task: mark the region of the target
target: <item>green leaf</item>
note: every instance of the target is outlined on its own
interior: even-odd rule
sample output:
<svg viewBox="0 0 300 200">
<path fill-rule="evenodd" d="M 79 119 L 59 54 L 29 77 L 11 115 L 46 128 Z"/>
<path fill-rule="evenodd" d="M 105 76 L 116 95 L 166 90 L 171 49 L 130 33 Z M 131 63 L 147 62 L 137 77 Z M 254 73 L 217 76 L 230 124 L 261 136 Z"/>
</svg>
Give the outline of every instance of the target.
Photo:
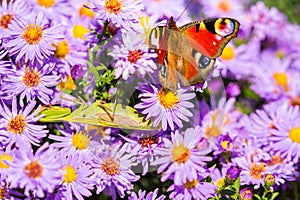
<svg viewBox="0 0 300 200">
<path fill-rule="evenodd" d="M 108 103 L 96 102 L 90 105 L 82 105 L 77 109 L 71 113 L 70 112 L 59 115 L 55 111 L 55 115 L 49 111 L 54 111 L 59 108 L 60 112 L 70 109 L 60 107 L 56 108 L 50 107 L 47 112 L 40 112 L 45 116 L 39 120 L 42 122 L 54 122 L 63 121 L 87 124 L 108 127 L 127 129 L 134 130 L 159 130 L 161 127 L 153 127 L 153 123 L 149 120 L 145 120 L 144 116 L 140 114 L 137 110 L 131 107 L 127 106 L 123 107 L 122 105 L 118 104 Z"/>
<path fill-rule="evenodd" d="M 258 194 L 254 194 L 254 198 L 255 197 L 259 200 L 261 200 L 261 198 Z"/>
<path fill-rule="evenodd" d="M 274 200 L 279 194 L 279 192 L 275 192 L 272 194 L 272 198 L 271 196 L 270 200 Z"/>
<path fill-rule="evenodd" d="M 235 194 L 237 192 L 229 189 L 222 189 L 220 192 L 221 195 L 230 195 L 230 196 Z"/>
</svg>

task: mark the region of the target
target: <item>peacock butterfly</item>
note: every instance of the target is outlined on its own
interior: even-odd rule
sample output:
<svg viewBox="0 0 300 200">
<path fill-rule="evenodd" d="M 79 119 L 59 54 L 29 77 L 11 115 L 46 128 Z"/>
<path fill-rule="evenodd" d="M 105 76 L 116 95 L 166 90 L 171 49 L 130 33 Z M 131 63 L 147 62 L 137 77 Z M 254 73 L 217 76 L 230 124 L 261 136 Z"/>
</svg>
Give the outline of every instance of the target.
<svg viewBox="0 0 300 200">
<path fill-rule="evenodd" d="M 158 53 L 157 62 L 160 69 L 159 76 L 163 88 L 175 91 L 177 90 L 178 78 L 183 86 L 186 86 L 204 82 L 207 76 L 213 68 L 215 63 L 215 59 L 222 54 L 222 52 L 227 43 L 233 38 L 237 36 L 240 24 L 237 20 L 229 18 L 219 18 L 205 19 L 202 21 L 197 21 L 189 23 L 180 27 L 176 27 L 176 23 L 171 16 L 167 26 L 159 26 L 151 30 L 149 37 L 150 48 L 155 50 Z"/>
</svg>

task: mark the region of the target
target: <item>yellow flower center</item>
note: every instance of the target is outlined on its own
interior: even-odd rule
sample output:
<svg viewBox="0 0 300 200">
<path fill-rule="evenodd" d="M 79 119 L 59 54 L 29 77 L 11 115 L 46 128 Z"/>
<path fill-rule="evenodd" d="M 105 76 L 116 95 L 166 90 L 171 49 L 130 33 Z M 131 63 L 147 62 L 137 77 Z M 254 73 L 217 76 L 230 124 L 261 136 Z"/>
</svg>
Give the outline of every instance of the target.
<svg viewBox="0 0 300 200">
<path fill-rule="evenodd" d="M 157 144 L 158 143 L 158 139 L 157 138 L 153 136 L 154 137 L 143 138 L 139 140 L 141 141 L 139 141 L 142 147 L 147 147 L 145 148 L 150 147 L 154 144 Z"/>
<path fill-rule="evenodd" d="M 221 58 L 224 60 L 232 60 L 235 56 L 235 52 L 233 47 L 229 46 L 227 47 L 225 47 L 222 53 Z"/>
<path fill-rule="evenodd" d="M 87 149 L 87 148 L 89 145 L 90 141 L 90 137 L 88 137 L 88 135 L 81 132 L 77 133 L 72 135 L 72 143 L 74 147 L 80 150 Z"/>
<path fill-rule="evenodd" d="M 1 155 L 0 156 L 0 169 L 6 169 L 10 167 L 2 161 L 4 160 L 11 161 L 12 161 L 12 156 L 5 153 Z"/>
<path fill-rule="evenodd" d="M 84 6 L 81 6 L 80 10 L 79 8 L 79 13 L 80 17 L 81 17 L 85 16 L 90 18 L 91 20 L 95 15 L 95 14 L 91 9 L 87 8 L 83 5 Z M 89 4 L 84 4 L 87 5 Z"/>
<path fill-rule="evenodd" d="M 66 90 L 64 89 L 71 90 L 75 90 L 76 88 L 76 84 L 74 82 L 73 78 L 69 75 L 67 75 L 66 80 L 65 82 L 60 82 L 58 85 L 61 90 Z"/>
<path fill-rule="evenodd" d="M 105 0 L 105 5 L 104 7 L 106 11 L 112 14 L 117 14 L 121 11 L 122 7 L 122 0 Z"/>
<path fill-rule="evenodd" d="M 70 52 L 70 50 L 66 40 L 62 41 L 57 44 L 52 44 L 52 46 L 54 46 L 56 48 L 54 52 L 54 56 L 60 59 L 64 59 Z"/>
<path fill-rule="evenodd" d="M 188 189 L 192 189 L 193 188 L 198 184 L 198 180 L 189 181 L 188 178 L 184 184 L 184 187 Z"/>
<path fill-rule="evenodd" d="M 289 137 L 292 141 L 296 143 L 300 143 L 300 127 L 298 127 L 290 129 L 289 136 Z"/>
<path fill-rule="evenodd" d="M 286 91 L 288 91 L 288 78 L 286 74 L 287 73 L 283 73 L 277 72 L 273 74 L 273 79 L 274 77 L 275 83 L 279 86 L 280 86 Z"/>
<path fill-rule="evenodd" d="M 261 179 L 262 177 L 262 172 L 264 172 L 265 168 L 264 163 L 253 163 L 249 165 L 250 169 L 250 175 L 255 179 Z"/>
<path fill-rule="evenodd" d="M 221 134 L 221 132 L 219 128 L 213 125 L 214 126 L 211 126 L 207 128 L 206 127 L 205 134 L 205 135 L 207 138 L 214 137 L 214 138 Z"/>
<path fill-rule="evenodd" d="M 101 163 L 101 167 L 104 172 L 108 175 L 113 176 L 119 173 L 119 162 L 114 159 L 110 157 L 110 158 L 107 159 Z"/>
<path fill-rule="evenodd" d="M 220 188 L 224 186 L 225 182 L 225 178 L 219 178 L 221 179 L 217 180 L 216 184 L 218 188 Z"/>
<path fill-rule="evenodd" d="M 43 33 L 42 26 L 38 25 L 29 24 L 26 28 L 22 35 L 22 36 L 28 44 L 35 44 L 39 43 L 43 36 Z"/>
<path fill-rule="evenodd" d="M 129 62 L 134 64 L 141 58 L 144 53 L 143 51 L 139 50 L 132 50 L 134 51 L 129 51 L 127 58 Z"/>
<path fill-rule="evenodd" d="M 26 120 L 26 119 L 24 115 L 19 115 L 18 113 L 18 115 L 11 119 L 8 123 L 7 130 L 12 133 L 16 134 L 20 134 L 23 133 L 26 127 L 26 123 L 27 124 L 25 120 Z"/>
<path fill-rule="evenodd" d="M 6 29 L 7 29 L 9 24 L 10 24 L 13 19 L 13 15 L 9 14 L 5 14 L 1 16 L 0 23 L 0 27 Z"/>
<path fill-rule="evenodd" d="M 161 105 L 166 109 L 170 109 L 176 106 L 176 105 L 179 101 L 179 99 L 176 94 L 176 93 L 170 90 L 166 91 L 165 92 L 162 88 L 158 93 L 158 99 Z"/>
<path fill-rule="evenodd" d="M 55 0 L 37 0 L 38 5 L 48 8 L 53 6 L 55 4 Z"/>
<path fill-rule="evenodd" d="M 229 143 L 229 141 L 224 140 L 226 141 L 222 141 L 221 145 L 223 149 L 228 150 L 226 151 L 230 151 L 232 149 L 233 145 L 232 143 Z"/>
<path fill-rule="evenodd" d="M 206 138 L 208 139 L 212 137 L 215 138 L 221 134 L 221 132 L 220 128 L 216 125 L 216 121 L 218 116 L 218 111 L 215 111 L 212 115 L 212 125 L 208 126 L 205 130 L 204 133 Z"/>
<path fill-rule="evenodd" d="M 224 0 L 220 1 L 220 2 L 217 6 L 218 8 L 224 12 L 229 12 L 231 9 L 231 7 L 228 1 L 227 0 Z"/>
<path fill-rule="evenodd" d="M 285 162 L 284 158 L 283 158 L 279 155 L 278 154 L 273 156 L 272 157 L 269 163 L 268 162 L 268 166 L 270 166 L 278 164 L 283 164 Z"/>
<path fill-rule="evenodd" d="M 31 162 L 27 165 L 25 166 L 24 171 L 26 175 L 30 178 L 32 178 L 36 179 L 42 176 L 43 168 L 38 162 L 39 161 L 33 161 Z"/>
<path fill-rule="evenodd" d="M 40 73 L 36 70 L 30 69 L 30 67 L 26 67 L 25 73 L 23 77 L 22 81 L 28 88 L 38 86 L 40 82 Z"/>
<path fill-rule="evenodd" d="M 78 176 L 77 173 L 76 169 L 75 169 L 70 165 L 65 165 L 67 166 L 63 169 L 66 171 L 64 175 L 63 176 L 64 180 L 62 180 L 66 183 L 71 183 L 76 180 Z"/>
<path fill-rule="evenodd" d="M 88 29 L 82 25 L 74 25 L 72 32 L 73 36 L 76 38 L 84 40 L 85 33 L 86 34 L 88 33 Z"/>
<path fill-rule="evenodd" d="M 184 146 L 180 143 L 177 145 L 175 144 L 171 152 L 171 154 L 172 160 L 180 164 L 180 163 L 184 163 L 185 162 L 189 159 L 190 155 L 190 149 Z"/>
</svg>

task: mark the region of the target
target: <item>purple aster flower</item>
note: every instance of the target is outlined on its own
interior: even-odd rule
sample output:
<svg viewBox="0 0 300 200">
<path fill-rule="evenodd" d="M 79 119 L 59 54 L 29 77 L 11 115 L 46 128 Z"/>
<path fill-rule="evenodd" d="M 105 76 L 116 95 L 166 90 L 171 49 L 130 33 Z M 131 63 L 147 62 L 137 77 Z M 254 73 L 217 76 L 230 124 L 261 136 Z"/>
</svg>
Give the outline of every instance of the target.
<svg viewBox="0 0 300 200">
<path fill-rule="evenodd" d="M 288 101 L 284 100 L 279 100 L 281 101 L 277 101 L 269 103 L 264 105 L 262 109 L 259 109 L 254 112 L 256 113 L 252 113 L 248 121 L 246 127 L 250 134 L 257 138 L 259 144 L 263 145 L 268 147 L 270 144 L 270 138 L 269 138 L 272 134 L 273 129 L 277 129 L 277 124 L 281 123 L 283 120 L 290 122 L 295 120 L 300 117 L 299 112 L 299 108 L 298 106 L 294 107 L 290 105 Z"/>
<path fill-rule="evenodd" d="M 185 9 L 185 4 L 184 0 L 173 1 L 163 0 L 158 1 L 154 0 L 143 0 L 143 2 L 145 6 L 146 13 L 147 13 L 150 15 L 156 15 L 162 17 L 168 17 L 175 16 L 179 16 L 181 12 Z M 161 9 L 163 8 L 169 8 L 167 9 Z"/>
<path fill-rule="evenodd" d="M 23 101 L 26 95 L 27 102 L 33 101 L 37 97 L 41 102 L 48 105 L 53 93 L 53 88 L 58 82 L 59 76 L 51 74 L 55 66 L 55 63 L 46 63 L 40 67 L 27 65 L 25 64 L 21 67 L 16 69 L 14 74 L 9 74 L 4 80 L 5 84 L 3 90 L 10 94 L 19 95 L 20 93 L 20 104 L 23 108 L 24 104 Z"/>
<path fill-rule="evenodd" d="M 148 133 L 144 134 L 139 131 L 138 130 L 137 134 L 132 134 L 130 138 L 128 137 L 121 136 L 127 143 L 123 144 L 128 146 L 129 150 L 127 151 L 136 156 L 138 161 L 141 163 L 142 167 L 142 175 L 144 175 L 148 172 L 149 168 L 149 166 L 157 156 L 155 153 L 155 150 L 160 147 L 162 147 L 162 138 L 166 137 L 160 133 L 153 135 Z"/>
<path fill-rule="evenodd" d="M 41 12 L 48 20 L 66 24 L 67 23 L 69 18 L 73 15 L 74 11 L 73 10 L 67 1 L 63 0 L 38 0 L 28 0 L 26 2 L 31 9 L 33 13 L 37 13 Z"/>
<path fill-rule="evenodd" d="M 143 199 L 150 200 L 164 200 L 165 198 L 165 196 L 164 195 L 160 195 L 158 198 L 158 188 L 156 188 L 153 192 L 149 192 L 146 196 L 146 191 L 139 190 L 138 192 L 138 196 L 137 194 L 133 192 L 129 198 L 129 200 L 145 200 Z"/>
<path fill-rule="evenodd" d="M 144 37 L 143 36 L 133 32 L 129 32 L 122 34 L 123 45 L 122 43 L 119 47 L 118 45 L 114 45 L 109 55 L 113 57 L 115 61 L 116 61 L 114 65 L 116 69 L 115 74 L 116 78 L 122 77 L 123 79 L 127 80 L 130 75 L 136 72 L 140 75 L 144 77 L 146 73 L 153 73 L 157 66 L 154 61 L 158 54 L 148 52 L 149 47 L 145 43 Z"/>
<path fill-rule="evenodd" d="M 271 143 L 272 141 L 272 145 L 269 148 L 279 153 L 288 160 L 293 160 L 296 164 L 300 158 L 300 122 L 299 117 L 292 120 L 286 120 L 286 119 L 280 122 L 275 124 L 275 129 L 270 130 L 270 135 L 268 138 Z"/>
<path fill-rule="evenodd" d="M 134 24 L 138 22 L 137 13 L 141 12 L 144 8 L 143 3 L 142 5 L 141 0 L 99 0 L 101 1 L 95 0 L 91 0 L 91 2 L 95 6 L 91 9 L 96 13 L 95 18 L 98 21 L 103 21 L 107 20 L 112 23 L 116 25 L 118 27 L 124 28 L 126 30 L 132 30 L 134 26 Z"/>
<path fill-rule="evenodd" d="M 279 154 L 269 153 L 259 148 L 259 146 L 255 140 L 251 140 L 253 141 L 248 141 L 246 148 L 241 152 L 240 157 L 236 157 L 232 159 L 232 163 L 237 166 L 241 167 L 242 169 L 240 176 L 240 181 L 241 185 L 246 185 L 253 184 L 255 189 L 259 188 L 261 184 L 264 185 L 266 175 L 270 174 L 274 175 L 276 185 L 284 184 L 286 180 L 290 181 L 294 180 L 295 168 L 293 167 L 294 163 L 290 161 L 285 159 L 281 156 Z"/>
<path fill-rule="evenodd" d="M 220 70 L 222 75 L 227 77 L 230 78 L 240 79 L 245 78 L 247 79 L 256 69 L 260 67 L 257 63 L 259 63 L 260 46 L 260 42 L 256 40 L 252 40 L 246 44 L 241 45 L 237 47 L 231 44 L 228 44 L 224 49 L 221 56 L 217 60 L 216 64 Z"/>
<path fill-rule="evenodd" d="M 189 121 L 188 117 L 192 117 L 193 114 L 187 109 L 194 108 L 194 104 L 188 101 L 195 97 L 195 93 L 187 93 L 188 89 L 179 89 L 176 93 L 170 90 L 166 91 L 151 84 L 148 84 L 138 88 L 142 92 L 139 96 L 142 102 L 134 106 L 139 109 L 140 109 L 142 113 L 147 115 L 147 119 L 152 118 L 150 117 L 155 117 L 154 122 L 154 126 L 158 126 L 161 122 L 163 130 L 167 130 L 168 126 L 171 130 L 175 130 L 175 126 L 183 127 L 182 120 Z"/>
<path fill-rule="evenodd" d="M 32 111 L 37 103 L 34 100 L 21 110 L 18 110 L 17 101 L 15 97 L 13 97 L 12 104 L 12 109 L 10 110 L 7 105 L 2 102 L 0 106 L 1 113 L 0 114 L 2 117 L 0 120 L 0 126 L 6 133 L 6 135 L 10 135 L 7 137 L 11 137 L 11 145 L 15 143 L 20 146 L 24 143 L 32 144 L 37 145 L 43 137 L 45 137 L 49 130 L 45 130 L 47 126 L 38 125 L 34 124 L 41 118 L 36 116 L 41 106 L 39 106 L 33 113 Z"/>
<path fill-rule="evenodd" d="M 22 18 L 26 15 L 27 11 L 27 8 L 25 4 L 22 0 L 16 0 L 14 1 L 9 1 L 9 3 L 6 2 L 8 1 L 1 1 L 0 12 L 0 38 L 2 38 L 7 35 L 8 28 L 12 21 L 21 19 Z"/>
<path fill-rule="evenodd" d="M 244 188 L 239 192 L 241 200 L 252 200 L 253 198 L 253 189 L 249 188 L 250 187 L 246 187 Z"/>
<path fill-rule="evenodd" d="M 221 170 L 218 170 L 220 169 L 214 167 L 210 169 L 210 176 L 212 180 L 212 181 L 217 187 L 217 189 L 220 189 L 225 186 L 225 180 L 226 172 L 228 167 L 227 165 L 223 165 Z"/>
<path fill-rule="evenodd" d="M 42 198 L 45 196 L 45 192 L 54 192 L 54 189 L 58 186 L 61 181 L 62 176 L 61 165 L 57 160 L 55 156 L 58 152 L 54 149 L 50 147 L 48 147 L 48 143 L 46 143 L 42 146 L 34 153 L 29 145 L 26 144 L 20 145 L 20 149 L 12 151 L 13 161 L 8 163 L 10 167 L 7 172 L 7 180 L 11 188 L 24 188 L 24 194 L 28 197 L 38 197 Z"/>
<path fill-rule="evenodd" d="M 118 144 L 112 147 L 108 147 L 104 151 L 96 152 L 96 158 L 91 163 L 94 173 L 91 177 L 97 179 L 96 183 L 97 193 L 98 194 L 104 190 L 104 193 L 111 196 L 113 200 L 117 200 L 117 193 L 121 198 L 125 198 L 125 191 L 130 193 L 133 188 L 132 182 L 138 181 L 139 176 L 135 175 L 131 168 L 132 166 L 136 165 L 136 158 L 131 154 L 126 153 L 125 146 L 121 146 Z"/>
<path fill-rule="evenodd" d="M 211 161 L 213 158 L 206 156 L 211 150 L 210 148 L 203 149 L 199 149 L 197 146 L 201 138 L 203 138 L 203 134 L 199 126 L 195 128 L 190 128 L 186 130 L 183 134 L 180 134 L 179 131 L 175 131 L 175 133 L 171 133 L 171 139 L 164 138 L 163 141 L 165 147 L 157 148 L 154 153 L 160 157 L 151 163 L 153 165 L 159 165 L 157 172 L 159 173 L 163 173 L 161 179 L 164 183 L 170 176 L 174 176 L 174 181 L 175 185 L 181 185 L 188 181 L 192 181 L 197 179 L 199 173 L 204 173 L 206 169 L 202 168 L 207 164 L 205 162 Z"/>
<path fill-rule="evenodd" d="M 60 151 L 66 156 L 68 156 L 74 154 L 78 154 L 86 160 L 88 160 L 92 159 L 93 155 L 93 154 L 90 149 L 90 144 L 91 136 L 87 133 L 80 131 L 72 130 L 70 126 L 65 123 L 65 130 L 58 126 L 57 127 L 61 136 L 59 136 L 51 134 L 50 133 L 49 138 L 56 141 L 55 143 L 51 144 L 53 146 L 61 149 Z"/>
<path fill-rule="evenodd" d="M 254 30 L 255 36 L 262 40 L 267 38 L 265 37 L 270 37 L 276 39 L 282 37 L 284 34 L 285 28 L 288 23 L 287 17 L 283 14 L 278 11 L 277 8 L 274 7 L 270 9 L 263 3 L 265 2 L 258 1 L 255 6 L 251 6 L 250 10 L 250 14 L 252 18 L 252 22 Z M 275 31 L 269 31 L 271 30 L 277 30 Z"/>
<path fill-rule="evenodd" d="M 267 100 L 276 100 L 282 98 L 298 96 L 299 91 L 299 87 L 298 82 L 292 80 L 298 80 L 300 76 L 299 70 L 294 70 L 290 68 L 291 64 L 291 59 L 289 58 L 281 59 L 269 53 L 265 50 L 261 55 L 261 62 L 264 64 L 260 67 L 256 67 L 253 71 L 250 80 L 253 84 L 251 85 L 251 89 L 259 95 Z"/>
<path fill-rule="evenodd" d="M 23 20 L 13 21 L 9 25 L 9 30 L 8 35 L 4 38 L 5 40 L 4 47 L 8 49 L 10 55 L 16 55 L 16 62 L 21 60 L 26 62 L 30 61 L 31 62 L 38 61 L 41 65 L 43 58 L 49 58 L 50 55 L 52 55 L 55 49 L 51 44 L 58 44 L 59 40 L 63 39 L 62 30 L 63 26 L 59 25 L 51 26 L 50 27 L 47 21 L 43 16 L 41 12 L 35 16 L 31 16 Z"/>
<path fill-rule="evenodd" d="M 183 200 L 191 200 L 193 199 L 206 200 L 212 197 L 216 194 L 216 190 L 215 192 L 216 187 L 214 184 L 202 181 L 202 177 L 198 177 L 198 178 L 191 181 L 187 180 L 181 185 L 172 184 L 167 190 L 167 191 L 172 193 L 169 195 L 170 199 Z"/>
<path fill-rule="evenodd" d="M 241 112 L 234 110 L 235 98 L 231 98 L 227 100 L 225 98 L 221 98 L 218 104 L 216 109 L 212 110 L 205 115 L 201 123 L 205 136 L 214 147 L 219 150 L 224 151 L 225 149 L 229 150 L 233 140 L 238 135 L 242 128 L 242 126 L 239 122 L 243 116 Z M 229 138 L 223 138 L 219 136 L 228 134 Z M 225 142 L 223 144 L 218 142 Z"/>
<path fill-rule="evenodd" d="M 84 158 L 77 153 L 74 153 L 66 158 L 64 154 L 64 152 L 62 155 L 64 175 L 63 173 L 63 183 L 59 190 L 58 195 L 58 196 L 62 195 L 66 199 L 70 200 L 74 199 L 74 197 L 79 200 L 84 200 L 83 196 L 88 197 L 92 195 L 91 191 L 89 191 L 93 189 L 93 183 L 97 181 L 96 180 L 91 178 L 91 176 L 93 172 L 91 169 L 90 165 L 87 164 L 84 160 Z"/>
</svg>

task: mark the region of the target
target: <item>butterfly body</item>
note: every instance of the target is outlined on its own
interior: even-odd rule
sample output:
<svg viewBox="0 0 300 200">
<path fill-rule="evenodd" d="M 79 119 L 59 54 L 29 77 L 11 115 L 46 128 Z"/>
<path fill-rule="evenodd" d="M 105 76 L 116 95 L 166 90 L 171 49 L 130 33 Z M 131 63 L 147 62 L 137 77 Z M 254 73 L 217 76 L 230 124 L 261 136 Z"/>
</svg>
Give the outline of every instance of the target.
<svg viewBox="0 0 300 200">
<path fill-rule="evenodd" d="M 153 29 L 150 34 L 150 47 L 156 50 L 158 54 L 157 63 L 160 68 L 159 79 L 164 88 L 175 91 L 177 88 L 178 78 L 183 86 L 193 85 L 199 82 L 203 83 L 206 77 L 213 68 L 217 57 L 221 55 L 223 50 L 226 45 L 232 38 L 237 36 L 239 25 L 238 21 L 228 18 L 218 18 L 192 22 L 181 27 L 177 27 L 175 22 L 172 17 L 166 26 L 160 26 Z"/>
</svg>

